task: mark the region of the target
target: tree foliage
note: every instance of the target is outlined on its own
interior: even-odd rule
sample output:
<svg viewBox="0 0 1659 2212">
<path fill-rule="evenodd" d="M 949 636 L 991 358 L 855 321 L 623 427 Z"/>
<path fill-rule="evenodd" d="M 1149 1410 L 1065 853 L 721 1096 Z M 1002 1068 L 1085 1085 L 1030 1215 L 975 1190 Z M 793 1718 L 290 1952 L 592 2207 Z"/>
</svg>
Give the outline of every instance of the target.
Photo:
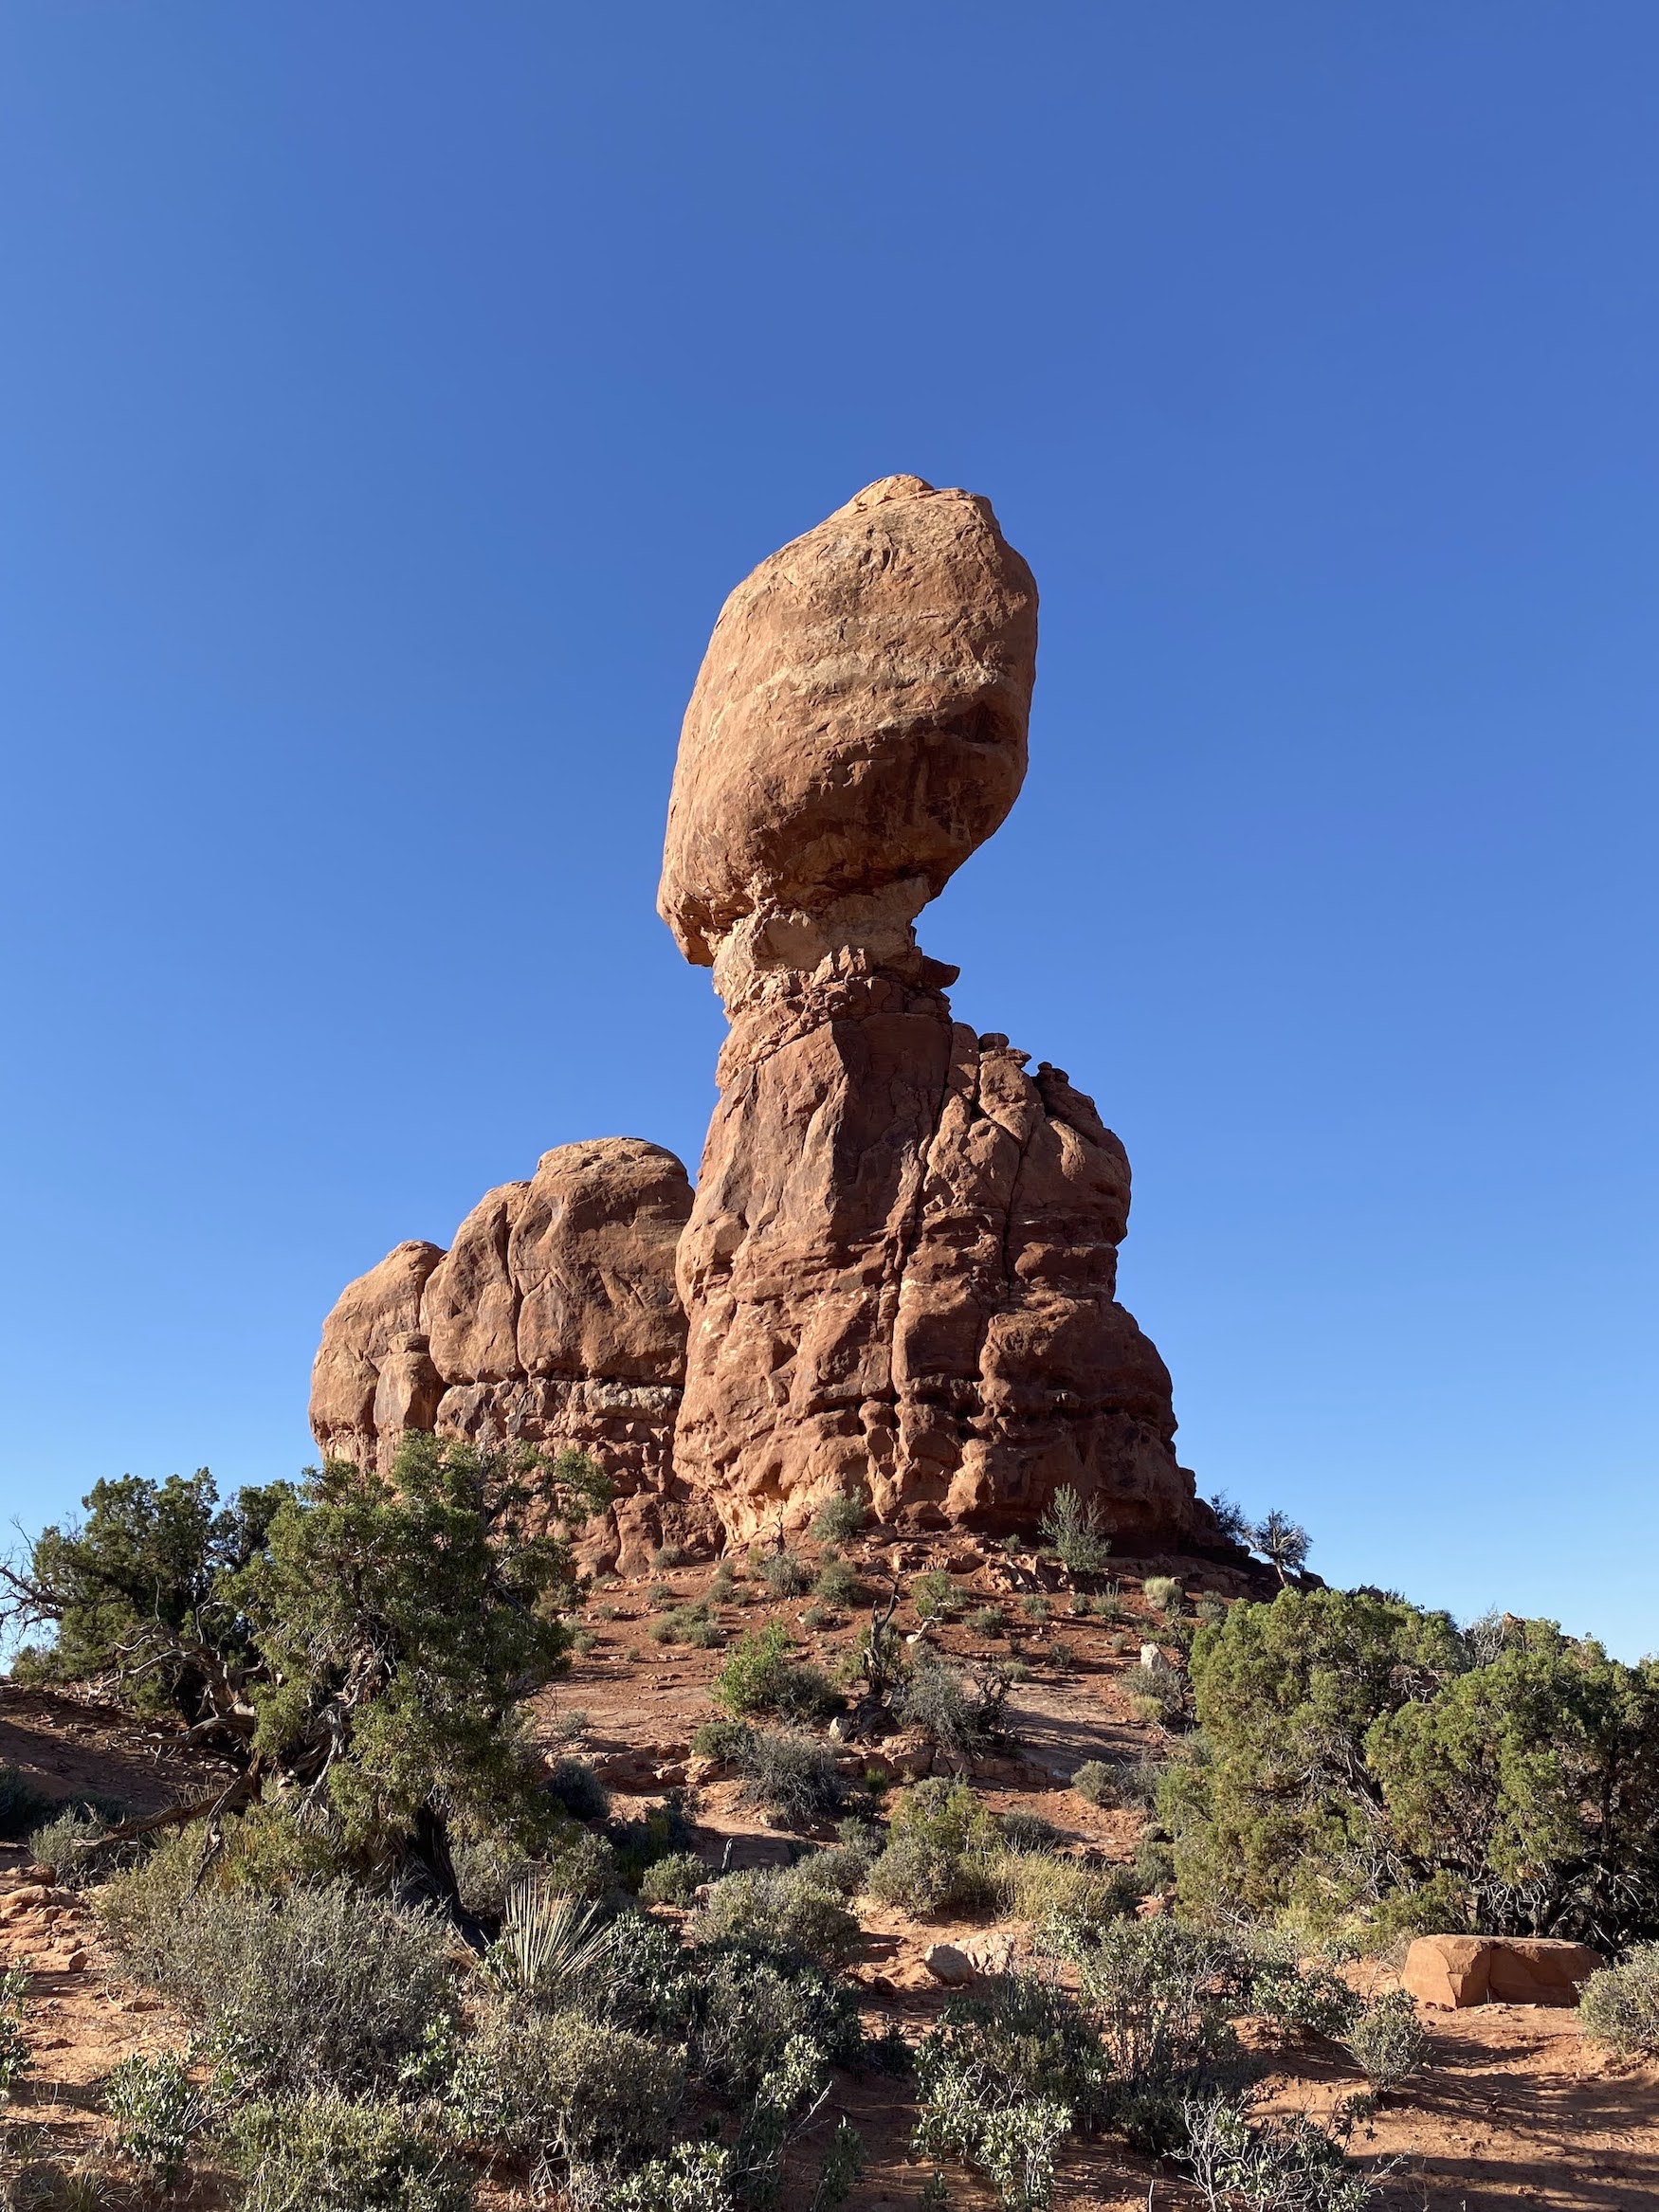
<svg viewBox="0 0 1659 2212">
<path fill-rule="evenodd" d="M 1190 1664 L 1200 1732 L 1191 1757 L 1167 1779 L 1159 1801 L 1173 1832 L 1179 1894 L 1191 1909 L 1298 1913 L 1323 1923 L 1358 1910 L 1400 1928 L 1431 1925 L 1487 1932 L 1559 1934 L 1611 1946 L 1659 1927 L 1659 1665 L 1626 1666 L 1545 1622 L 1514 1623 L 1504 1649 L 1466 1637 L 1449 1618 L 1381 1593 L 1284 1590 L 1271 1605 L 1240 1605 L 1196 1632 Z"/>
<path fill-rule="evenodd" d="M 390 1479 L 341 1462 L 221 1506 L 209 1475 L 154 1484 L 130 1476 L 94 1489 L 83 1526 L 44 1531 L 24 1568 L 6 1569 L 9 1614 L 25 1628 L 52 1627 L 55 1642 L 25 1661 L 30 1672 L 100 1681 L 130 1698 L 171 1698 L 197 1739 L 224 1755 L 234 1774 L 216 1809 L 236 1809 L 279 1783 L 300 1805 L 331 1817 L 347 1850 L 424 1858 L 441 1895 L 454 1896 L 444 1830 L 456 1812 L 523 1828 L 549 1818 L 549 1804 L 516 1724 L 520 1702 L 564 1669 L 570 1636 L 562 1616 L 582 1591 L 568 1535 L 609 1493 L 597 1466 L 581 1453 L 489 1455 L 466 1443 L 412 1431 L 403 1439 Z"/>
</svg>

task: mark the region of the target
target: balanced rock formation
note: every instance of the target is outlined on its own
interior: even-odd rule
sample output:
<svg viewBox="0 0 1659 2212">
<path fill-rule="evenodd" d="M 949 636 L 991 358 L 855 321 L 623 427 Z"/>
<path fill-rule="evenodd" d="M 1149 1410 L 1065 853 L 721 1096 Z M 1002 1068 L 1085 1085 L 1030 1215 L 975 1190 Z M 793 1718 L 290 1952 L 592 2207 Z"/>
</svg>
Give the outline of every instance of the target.
<svg viewBox="0 0 1659 2212">
<path fill-rule="evenodd" d="M 407 1242 L 347 1289 L 327 1321 L 313 1377 L 312 1423 L 323 1452 L 386 1468 L 405 1428 L 592 1448 L 620 1493 L 593 1556 L 633 1565 L 659 1539 L 798 1525 L 834 1490 L 863 1493 L 884 1522 L 1028 1524 L 1066 1484 L 1098 1501 L 1105 1529 L 1134 1546 L 1213 1539 L 1214 1522 L 1174 1456 L 1170 1380 L 1158 1354 L 1114 1296 L 1131 1188 L 1123 1148 L 1064 1072 L 954 1023 L 945 989 L 957 973 L 918 950 L 915 917 L 1009 812 L 1023 781 L 1036 644 L 1036 587 L 984 499 L 893 476 L 761 564 L 722 608 L 684 720 L 670 805 L 659 908 L 689 961 L 711 967 L 731 1024 L 695 1202 L 679 1160 L 637 1139 L 568 1146 L 545 1155 L 534 1179 L 492 1190 L 462 1225 L 450 1249 Z"/>
<path fill-rule="evenodd" d="M 711 966 L 733 1026 L 719 1063 L 720 1097 L 677 1268 L 689 1325 L 686 1379 L 674 1444 L 676 1472 L 738 1534 L 802 1521 L 835 1489 L 863 1491 L 883 1520 L 1027 1522 L 1066 1484 L 1100 1501 L 1104 1525 L 1130 1541 L 1178 1541 L 1212 1532 L 1174 1455 L 1169 1377 L 1154 1348 L 1114 1298 L 1117 1248 L 1126 1227 L 1130 1176 L 1123 1149 L 1064 1073 L 954 1024 L 944 988 L 957 974 L 916 948 L 915 916 L 1010 809 L 1023 778 L 1036 638 L 1036 588 L 983 499 L 902 476 L 882 481 L 757 569 L 722 609 L 684 721 L 658 905 L 690 960 Z"/>
<path fill-rule="evenodd" d="M 619 1494 L 589 1550 L 631 1564 L 666 1535 L 707 1534 L 713 1516 L 673 1480 L 671 1441 L 684 1376 L 685 1325 L 673 1277 L 677 1243 L 693 1202 L 684 1165 L 668 1151 L 635 1138 L 566 1145 L 543 1155 L 534 1178 L 492 1189 L 465 1218 L 447 1253 L 432 1243 L 406 1242 L 345 1290 L 327 1319 L 313 1371 L 310 1421 L 323 1454 L 386 1471 L 406 1428 L 433 1429 L 492 1446 L 519 1441 L 592 1450 Z"/>
</svg>

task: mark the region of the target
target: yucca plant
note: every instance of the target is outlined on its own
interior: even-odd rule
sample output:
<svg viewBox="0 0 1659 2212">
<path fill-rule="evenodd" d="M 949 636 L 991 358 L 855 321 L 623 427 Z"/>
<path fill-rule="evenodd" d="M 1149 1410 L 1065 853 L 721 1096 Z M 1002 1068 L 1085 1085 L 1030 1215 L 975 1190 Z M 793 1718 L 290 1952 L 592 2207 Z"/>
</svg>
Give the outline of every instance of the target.
<svg viewBox="0 0 1659 2212">
<path fill-rule="evenodd" d="M 604 1962 L 612 1945 L 611 1924 L 602 1920 L 600 1905 L 563 1895 L 548 1895 L 534 1879 L 518 1882 L 510 1892 L 501 1932 L 481 1960 L 483 1973 L 499 1990 L 547 2000 L 592 1975 Z"/>
</svg>

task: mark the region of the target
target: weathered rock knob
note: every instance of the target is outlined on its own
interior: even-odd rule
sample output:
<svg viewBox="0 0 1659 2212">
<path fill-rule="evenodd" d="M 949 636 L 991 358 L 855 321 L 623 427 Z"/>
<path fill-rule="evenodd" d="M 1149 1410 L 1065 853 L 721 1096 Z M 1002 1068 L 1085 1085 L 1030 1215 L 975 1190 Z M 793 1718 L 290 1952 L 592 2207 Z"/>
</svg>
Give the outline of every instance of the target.
<svg viewBox="0 0 1659 2212">
<path fill-rule="evenodd" d="M 689 961 L 709 966 L 736 933 L 753 964 L 811 968 L 828 949 L 862 944 L 883 958 L 909 947 L 915 915 L 1006 816 L 1023 783 L 1037 634 L 1037 589 L 1026 562 L 1005 542 L 988 500 L 958 489 L 936 490 L 915 476 L 893 476 L 869 486 L 825 521 L 760 563 L 722 607 L 684 717 L 670 805 L 658 908 Z"/>
</svg>

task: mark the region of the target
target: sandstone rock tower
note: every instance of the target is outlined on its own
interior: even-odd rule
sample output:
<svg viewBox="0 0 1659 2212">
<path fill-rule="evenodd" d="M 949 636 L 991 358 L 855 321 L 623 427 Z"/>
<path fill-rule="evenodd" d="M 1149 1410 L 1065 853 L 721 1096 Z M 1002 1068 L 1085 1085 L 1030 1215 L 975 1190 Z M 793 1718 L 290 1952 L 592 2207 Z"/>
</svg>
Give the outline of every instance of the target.
<svg viewBox="0 0 1659 2212">
<path fill-rule="evenodd" d="M 945 989 L 957 973 L 917 949 L 917 915 L 1006 816 L 1022 786 L 1036 644 L 1036 586 L 984 499 L 902 476 L 883 480 L 756 569 L 721 610 L 684 722 L 658 905 L 689 961 L 711 967 L 731 1024 L 696 1195 L 675 1156 L 637 1138 L 568 1145 L 544 1155 L 533 1180 L 492 1190 L 464 1222 L 450 1249 L 407 1242 L 346 1290 L 327 1320 L 313 1373 L 311 1424 L 324 1453 L 385 1467 L 406 1427 L 593 1449 L 620 1492 L 595 1552 L 632 1567 L 665 1534 L 704 1538 L 803 1522 L 837 1488 L 865 1492 L 881 1520 L 905 1526 L 1030 1521 L 1065 1483 L 1099 1499 L 1104 1525 L 1128 1546 L 1205 1541 L 1213 1526 L 1174 1455 L 1170 1379 L 1155 1349 L 1113 1295 L 1131 1188 L 1125 1151 L 1064 1072 L 954 1023 Z"/>
<path fill-rule="evenodd" d="M 1158 1352 L 1114 1298 L 1117 1249 L 1126 1228 L 1130 1173 L 1122 1148 L 1063 1072 L 953 1023 L 944 988 L 957 974 L 916 948 L 915 916 L 1005 817 L 1023 781 L 1036 644 L 1036 586 L 984 499 L 900 476 L 881 480 L 753 571 L 721 610 L 683 726 L 658 906 L 689 960 L 711 966 L 731 1023 L 695 1204 L 679 1247 L 678 1280 L 688 1321 L 687 1369 L 674 1443 L 676 1472 L 740 1535 L 775 1517 L 799 1522 L 834 1488 L 865 1490 L 884 1521 L 1028 1520 L 1066 1483 L 1100 1498 L 1106 1523 L 1123 1537 L 1181 1541 L 1208 1519 L 1174 1456 L 1170 1380 Z"/>
</svg>

